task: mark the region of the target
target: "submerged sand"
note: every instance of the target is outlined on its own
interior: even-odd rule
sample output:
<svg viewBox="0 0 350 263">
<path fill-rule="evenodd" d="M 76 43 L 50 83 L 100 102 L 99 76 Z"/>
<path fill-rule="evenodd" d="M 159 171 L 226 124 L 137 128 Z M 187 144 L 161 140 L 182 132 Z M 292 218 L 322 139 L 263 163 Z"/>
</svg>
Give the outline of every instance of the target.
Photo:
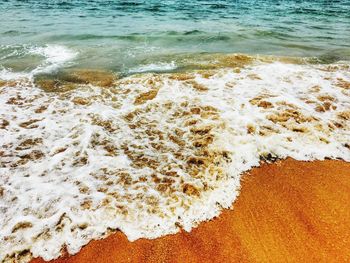
<svg viewBox="0 0 350 263">
<path fill-rule="evenodd" d="M 302 162 L 288 159 L 271 164 L 265 164 L 253 169 L 242 177 L 242 186 L 240 194 L 233 206 L 233 210 L 226 210 L 217 218 L 201 224 L 190 232 L 183 232 L 173 235 L 168 235 L 154 240 L 140 239 L 131 243 L 122 232 L 117 232 L 102 240 L 91 242 L 77 254 L 73 256 L 67 256 L 50 262 L 60 263 L 113 262 L 287 262 L 344 262 L 350 260 L 350 163 L 333 160 Z M 45 261 L 36 258 L 32 263 L 40 263 Z"/>
</svg>

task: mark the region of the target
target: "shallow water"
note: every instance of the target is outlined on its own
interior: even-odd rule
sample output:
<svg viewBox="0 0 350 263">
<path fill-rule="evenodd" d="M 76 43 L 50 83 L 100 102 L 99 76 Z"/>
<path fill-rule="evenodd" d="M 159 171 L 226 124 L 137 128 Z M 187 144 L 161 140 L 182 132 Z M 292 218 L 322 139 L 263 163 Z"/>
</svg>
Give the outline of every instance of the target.
<svg viewBox="0 0 350 263">
<path fill-rule="evenodd" d="M 158 0 L 144 1 L 91 1 L 87 2 L 78 0 L 68 1 L 46 1 L 30 0 L 28 1 L 0 1 L 0 50 L 1 64 L 13 68 L 20 67 L 17 63 L 30 67 L 31 62 L 24 58 L 16 61 L 16 58 L 24 56 L 25 50 L 28 46 L 42 46 L 48 44 L 60 44 L 79 52 L 75 62 L 82 66 L 104 68 L 126 72 L 130 69 L 145 64 L 171 63 L 178 54 L 188 53 L 192 54 L 205 52 L 214 53 L 220 52 L 228 53 L 266 54 L 308 57 L 317 57 L 328 62 L 349 59 L 350 55 L 350 1 L 328 1 L 322 0 L 300 1 L 295 0 L 277 1 L 268 0 L 258 1 L 249 0 L 235 1 L 207 1 L 195 0 L 190 2 L 177 0 L 162 1 Z"/>
<path fill-rule="evenodd" d="M 87 4 L 76 1 L 1 1 L 0 58 L 0 212 L 0 260 L 22 262 L 40 256 L 48 260 L 58 257 L 64 247 L 73 254 L 92 239 L 101 238 L 112 231 L 122 230 L 131 241 L 142 237 L 153 238 L 183 230 L 189 231 L 201 222 L 217 216 L 223 208 L 229 208 L 239 194 L 241 174 L 262 162 L 290 157 L 300 160 L 332 158 L 350 161 L 350 115 L 349 4 L 344 1 L 271 1 L 193 1 L 189 4 L 179 1 L 91 1 Z"/>
</svg>

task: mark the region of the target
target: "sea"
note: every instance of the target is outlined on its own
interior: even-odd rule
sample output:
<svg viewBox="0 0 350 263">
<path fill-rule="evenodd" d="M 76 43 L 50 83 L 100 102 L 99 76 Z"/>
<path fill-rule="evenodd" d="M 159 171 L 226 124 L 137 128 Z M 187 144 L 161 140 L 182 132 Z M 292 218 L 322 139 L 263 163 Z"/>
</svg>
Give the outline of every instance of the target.
<svg viewBox="0 0 350 263">
<path fill-rule="evenodd" d="M 188 232 L 202 222 L 219 216 L 223 209 L 231 208 L 239 193 L 241 175 L 264 162 L 275 162 L 287 158 L 305 161 L 332 159 L 350 161 L 350 0 L 191 0 L 88 0 L 0 0 L 0 262 L 27 262 L 38 256 L 50 261 L 64 253 L 75 254 L 90 241 L 121 231 L 132 241 L 142 238 L 152 239 L 184 230 Z"/>
</svg>

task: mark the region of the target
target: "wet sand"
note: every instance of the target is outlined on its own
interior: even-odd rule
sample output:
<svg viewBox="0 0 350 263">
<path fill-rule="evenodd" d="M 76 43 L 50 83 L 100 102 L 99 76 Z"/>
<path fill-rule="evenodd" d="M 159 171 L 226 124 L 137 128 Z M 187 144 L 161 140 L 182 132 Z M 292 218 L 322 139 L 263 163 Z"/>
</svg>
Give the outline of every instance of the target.
<svg viewBox="0 0 350 263">
<path fill-rule="evenodd" d="M 91 242 L 76 255 L 69 257 L 67 256 L 51 262 L 60 263 L 79 263 L 92 262 L 96 263 L 123 262 L 313 262 L 317 261 L 326 262 L 339 262 L 350 261 L 350 163 L 332 160 L 308 162 L 301 162 L 288 159 L 272 164 L 265 164 L 243 176 L 241 192 L 232 210 L 225 210 L 218 218 L 201 224 L 189 233 L 185 232 L 152 240 L 143 239 L 131 242 L 120 232 L 111 235 L 105 239 Z M 35 259 L 31 263 L 43 263 L 42 259 Z"/>
</svg>

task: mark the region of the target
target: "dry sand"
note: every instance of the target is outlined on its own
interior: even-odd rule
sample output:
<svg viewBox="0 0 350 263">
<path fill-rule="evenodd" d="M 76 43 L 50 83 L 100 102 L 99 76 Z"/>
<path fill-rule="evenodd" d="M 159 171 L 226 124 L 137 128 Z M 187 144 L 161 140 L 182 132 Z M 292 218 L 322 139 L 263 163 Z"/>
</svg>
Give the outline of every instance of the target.
<svg viewBox="0 0 350 263">
<path fill-rule="evenodd" d="M 103 240 L 92 241 L 75 256 L 61 258 L 52 262 L 59 263 L 64 262 L 75 263 L 92 262 L 96 263 L 123 262 L 252 262 L 339 262 L 350 261 L 350 163 L 332 160 L 309 162 L 300 162 L 290 159 L 272 164 L 266 164 L 254 169 L 243 177 L 241 193 L 234 205 L 232 210 L 226 210 L 217 218 L 209 222 L 204 222 L 189 233 L 185 232 L 152 240 L 142 239 L 131 243 L 120 231 Z M 40 259 L 34 259 L 32 263 L 45 262 Z"/>
</svg>

